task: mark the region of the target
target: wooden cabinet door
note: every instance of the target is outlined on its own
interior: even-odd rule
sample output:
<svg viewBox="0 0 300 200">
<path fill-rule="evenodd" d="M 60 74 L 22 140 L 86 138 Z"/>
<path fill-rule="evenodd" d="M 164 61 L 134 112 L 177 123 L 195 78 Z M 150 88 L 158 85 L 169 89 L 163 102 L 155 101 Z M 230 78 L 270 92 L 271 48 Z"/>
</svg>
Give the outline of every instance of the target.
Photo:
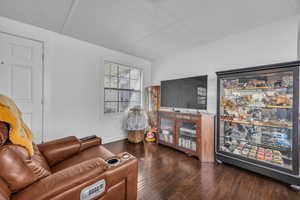
<svg viewBox="0 0 300 200">
<path fill-rule="evenodd" d="M 164 143 L 175 145 L 176 135 L 176 124 L 175 119 L 160 116 L 159 119 L 159 136 L 158 140 L 162 141 Z"/>
<path fill-rule="evenodd" d="M 196 121 L 191 120 L 179 119 L 181 120 L 177 120 L 176 127 L 176 145 L 181 148 L 183 148 L 189 151 L 197 152 L 198 147 L 197 143 L 198 139 L 198 126 Z"/>
</svg>

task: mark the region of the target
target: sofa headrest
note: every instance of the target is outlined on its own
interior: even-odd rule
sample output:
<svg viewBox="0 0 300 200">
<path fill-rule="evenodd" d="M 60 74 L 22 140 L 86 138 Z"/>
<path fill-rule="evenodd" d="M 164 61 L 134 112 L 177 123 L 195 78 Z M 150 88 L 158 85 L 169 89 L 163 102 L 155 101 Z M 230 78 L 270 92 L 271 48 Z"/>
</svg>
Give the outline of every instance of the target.
<svg viewBox="0 0 300 200">
<path fill-rule="evenodd" d="M 0 146 L 1 146 L 6 143 L 7 139 L 8 139 L 9 133 L 8 125 L 5 123 L 0 121 Z"/>
</svg>

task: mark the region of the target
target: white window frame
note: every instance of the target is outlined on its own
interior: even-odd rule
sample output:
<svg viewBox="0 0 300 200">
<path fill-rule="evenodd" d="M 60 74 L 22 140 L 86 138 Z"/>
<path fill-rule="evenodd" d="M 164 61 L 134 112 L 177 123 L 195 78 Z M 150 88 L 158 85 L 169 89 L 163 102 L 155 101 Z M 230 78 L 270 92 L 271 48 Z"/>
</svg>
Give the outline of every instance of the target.
<svg viewBox="0 0 300 200">
<path fill-rule="evenodd" d="M 126 112 L 130 107 L 134 105 L 138 105 L 143 106 L 143 70 L 140 68 L 133 66 L 134 65 L 123 64 L 116 62 L 108 60 L 104 60 L 104 81 L 103 79 L 104 85 L 104 91 L 103 89 L 104 96 L 103 111 L 105 115 L 119 114 L 122 113 Z M 122 78 L 120 75 L 119 66 L 128 67 L 130 71 L 131 70 L 138 70 L 139 72 L 139 79 L 133 79 L 131 78 L 131 74 L 129 71 L 129 77 L 123 79 L 128 79 L 129 83 L 129 85 L 128 89 L 121 88 L 120 85 L 120 81 Z M 117 101 L 113 101 L 107 100 L 106 94 L 106 90 L 113 90 L 117 91 Z M 116 65 L 118 66 L 118 70 L 117 75 L 113 76 L 110 70 L 109 75 L 106 72 L 107 64 L 111 64 Z M 107 77 L 109 77 L 111 84 L 111 78 L 115 78 L 117 81 L 117 87 L 107 87 L 105 82 Z M 116 111 L 110 112 L 106 112 L 106 104 L 109 103 L 116 103 L 117 105 Z M 121 91 L 128 92 L 129 96 L 128 101 L 124 101 L 120 100 L 120 93 Z M 132 89 L 131 85 L 131 81 L 137 81 L 135 80 L 139 80 L 139 90 L 133 89 Z M 140 93 L 139 96 L 138 101 L 132 101 L 132 93 Z M 128 103 L 128 104 L 127 108 L 123 110 L 119 108 L 121 103 Z M 139 104 L 135 104 L 132 102 L 139 102 Z"/>
</svg>

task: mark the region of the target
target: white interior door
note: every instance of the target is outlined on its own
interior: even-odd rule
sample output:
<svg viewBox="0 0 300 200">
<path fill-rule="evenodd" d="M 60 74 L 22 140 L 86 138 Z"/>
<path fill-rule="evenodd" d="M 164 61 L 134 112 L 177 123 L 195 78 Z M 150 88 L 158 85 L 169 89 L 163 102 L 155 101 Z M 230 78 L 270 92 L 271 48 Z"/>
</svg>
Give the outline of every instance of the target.
<svg viewBox="0 0 300 200">
<path fill-rule="evenodd" d="M 0 93 L 10 97 L 14 100 L 22 112 L 24 121 L 31 129 L 34 135 L 34 141 L 39 144 L 42 140 L 43 124 L 43 107 L 42 102 L 43 80 L 43 62 L 42 58 L 43 54 L 43 44 L 40 42 L 31 40 L 2 33 L 0 33 Z"/>
</svg>

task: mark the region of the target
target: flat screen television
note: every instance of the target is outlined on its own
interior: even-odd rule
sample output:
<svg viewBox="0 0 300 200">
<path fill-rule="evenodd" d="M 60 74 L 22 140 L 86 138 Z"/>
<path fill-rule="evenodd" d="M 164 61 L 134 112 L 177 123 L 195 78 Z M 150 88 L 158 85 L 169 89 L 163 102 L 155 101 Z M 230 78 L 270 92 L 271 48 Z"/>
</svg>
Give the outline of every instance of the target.
<svg viewBox="0 0 300 200">
<path fill-rule="evenodd" d="M 191 77 L 187 78 L 171 80 L 161 81 L 161 106 L 164 107 L 181 108 L 196 109 L 200 109 L 207 110 L 207 75 L 203 76 Z"/>
</svg>

